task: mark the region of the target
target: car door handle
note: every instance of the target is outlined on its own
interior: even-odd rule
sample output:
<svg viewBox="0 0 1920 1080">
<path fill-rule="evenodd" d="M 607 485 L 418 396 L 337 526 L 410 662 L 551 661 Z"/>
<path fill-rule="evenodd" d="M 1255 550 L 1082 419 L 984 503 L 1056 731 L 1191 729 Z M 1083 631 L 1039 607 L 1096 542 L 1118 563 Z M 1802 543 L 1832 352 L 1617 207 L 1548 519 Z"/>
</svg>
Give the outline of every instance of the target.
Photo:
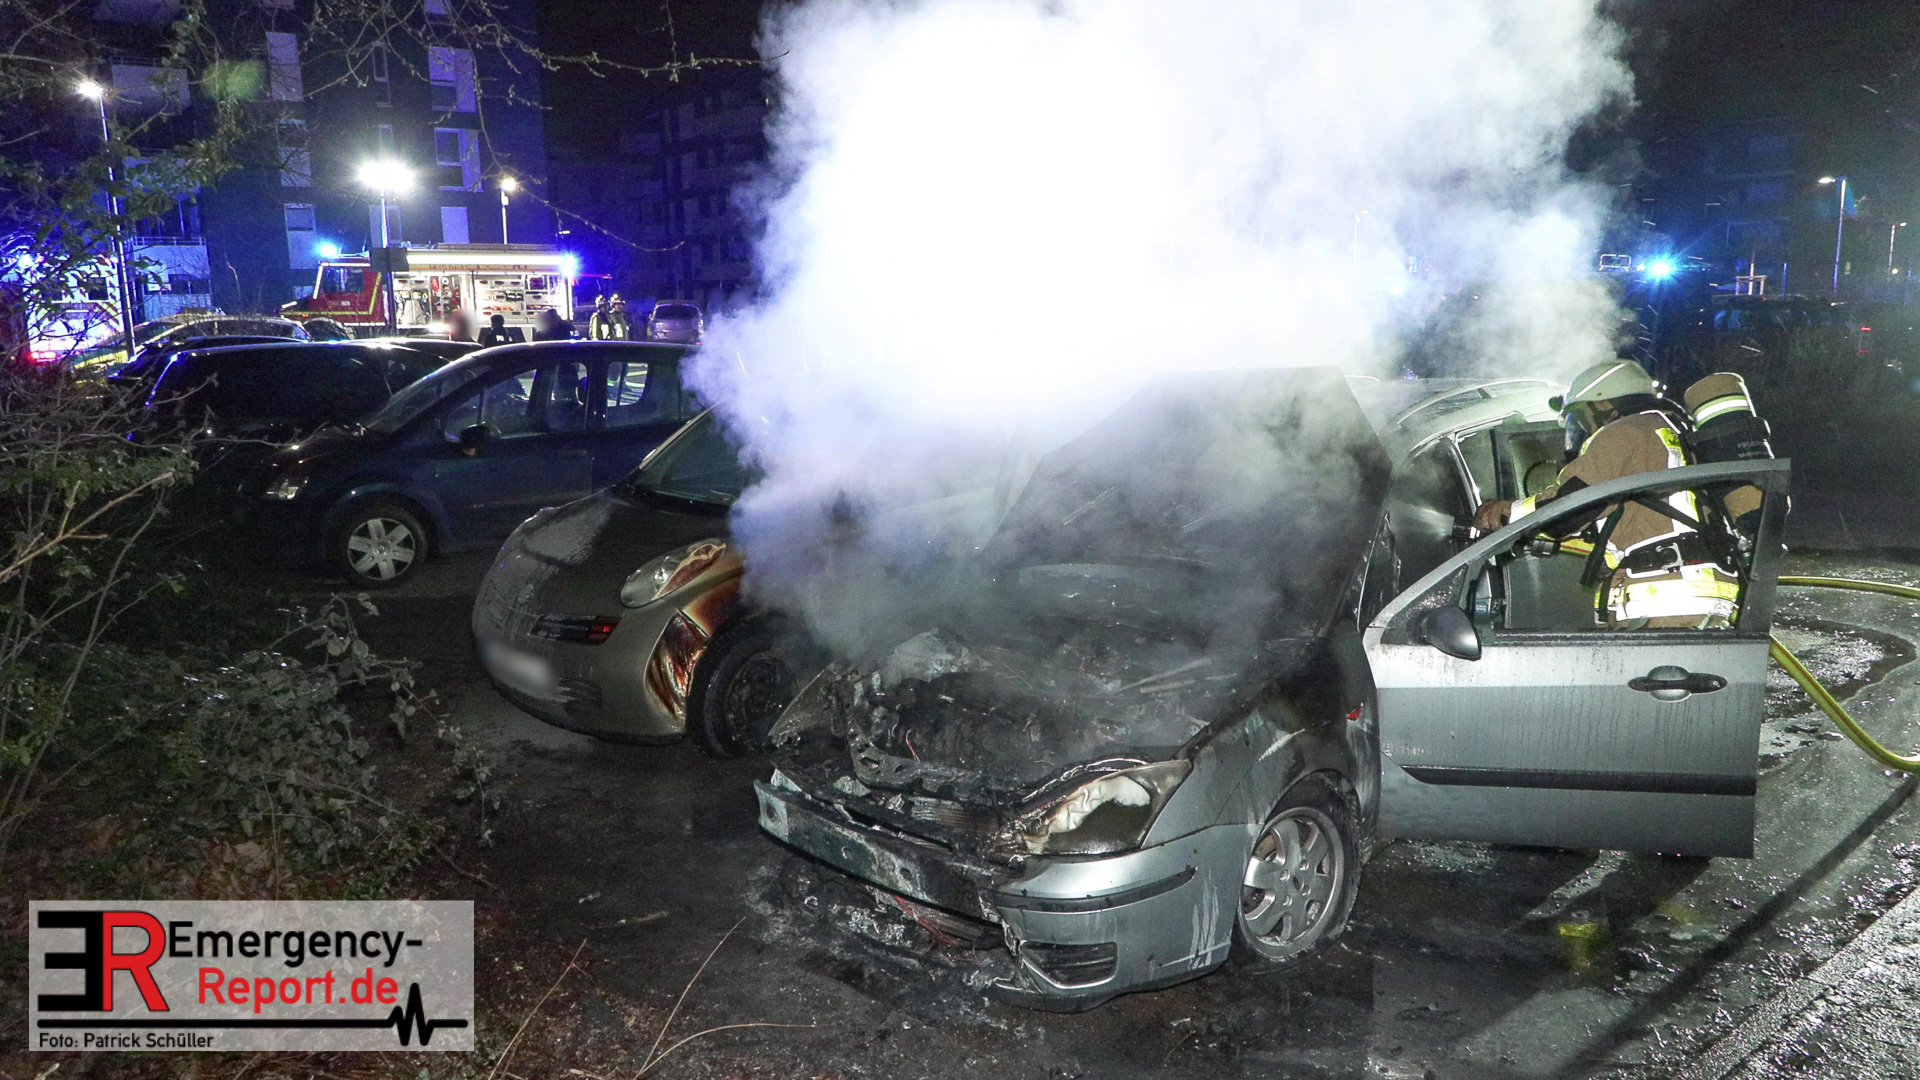
<svg viewBox="0 0 1920 1080">
<path fill-rule="evenodd" d="M 1705 673 L 1691 673 L 1678 666 L 1664 665 L 1654 669 L 1644 676 L 1634 678 L 1627 683 L 1631 689 L 1646 693 L 1661 701 L 1680 701 L 1695 693 L 1711 693 L 1725 688 L 1728 682 L 1724 677 Z"/>
</svg>

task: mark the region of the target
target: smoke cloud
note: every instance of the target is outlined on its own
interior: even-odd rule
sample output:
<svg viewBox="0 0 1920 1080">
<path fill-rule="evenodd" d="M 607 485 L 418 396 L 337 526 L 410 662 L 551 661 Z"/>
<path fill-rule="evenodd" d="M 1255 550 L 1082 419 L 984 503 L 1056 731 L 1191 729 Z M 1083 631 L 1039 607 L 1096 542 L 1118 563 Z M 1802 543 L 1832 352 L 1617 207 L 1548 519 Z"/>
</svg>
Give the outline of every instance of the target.
<svg viewBox="0 0 1920 1080">
<path fill-rule="evenodd" d="M 1398 374 L 1408 334 L 1463 288 L 1481 295 L 1451 356 L 1463 373 L 1560 375 L 1612 355 L 1613 307 L 1588 277 L 1608 193 L 1568 175 L 1562 154 L 1575 127 L 1630 95 L 1619 32 L 1586 0 L 1204 0 L 1176 5 L 1140 0 L 816 0 L 771 14 L 762 43 L 779 81 L 769 177 L 745 195 L 765 229 L 757 247 L 764 297 L 711 329 L 694 379 L 767 477 L 736 505 L 734 523 L 763 600 L 803 610 L 835 644 L 852 645 L 868 612 L 922 554 L 980 543 L 1008 494 L 1006 468 L 1086 428 L 1158 372 L 1333 363 L 1355 373 Z M 827 583 L 793 555 L 850 515 L 866 523 L 854 546 L 880 558 Z M 961 493 L 930 515 L 895 509 Z"/>
</svg>

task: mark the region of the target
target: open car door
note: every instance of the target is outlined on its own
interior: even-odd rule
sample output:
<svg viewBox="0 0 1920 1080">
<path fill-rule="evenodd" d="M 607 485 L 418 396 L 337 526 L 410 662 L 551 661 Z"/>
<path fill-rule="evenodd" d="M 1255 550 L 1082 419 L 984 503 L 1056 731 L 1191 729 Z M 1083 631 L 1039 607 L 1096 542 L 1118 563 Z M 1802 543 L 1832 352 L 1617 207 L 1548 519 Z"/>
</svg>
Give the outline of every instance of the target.
<svg viewBox="0 0 1920 1080">
<path fill-rule="evenodd" d="M 1364 632 L 1364 645 L 1376 687 L 1381 747 L 1380 831 L 1384 836 L 1684 854 L 1751 856 L 1757 757 L 1789 469 L 1786 460 L 1695 466 L 1633 476 L 1583 489 L 1493 533 L 1434 569 L 1384 607 Z M 1743 483 L 1765 492 L 1761 528 L 1741 567 L 1737 614 L 1731 627 L 1675 630 L 1613 628 L 1596 623 L 1593 589 L 1579 584 L 1583 557 L 1531 540 L 1555 522 L 1593 516 L 1602 508 L 1639 495 L 1652 499 L 1689 489 L 1704 501 Z"/>
</svg>

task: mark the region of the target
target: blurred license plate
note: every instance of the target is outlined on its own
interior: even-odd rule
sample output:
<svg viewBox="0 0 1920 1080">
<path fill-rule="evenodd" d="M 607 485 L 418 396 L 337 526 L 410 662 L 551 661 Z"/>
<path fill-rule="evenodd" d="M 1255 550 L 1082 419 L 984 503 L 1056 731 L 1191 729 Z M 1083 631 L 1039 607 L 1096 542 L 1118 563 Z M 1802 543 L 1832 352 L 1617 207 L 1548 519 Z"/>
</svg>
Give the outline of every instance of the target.
<svg viewBox="0 0 1920 1080">
<path fill-rule="evenodd" d="M 492 641 L 482 641 L 481 646 L 482 659 L 490 674 L 496 679 L 512 688 L 531 695 L 550 696 L 555 692 L 555 680 L 550 662 L 545 658 Z"/>
</svg>

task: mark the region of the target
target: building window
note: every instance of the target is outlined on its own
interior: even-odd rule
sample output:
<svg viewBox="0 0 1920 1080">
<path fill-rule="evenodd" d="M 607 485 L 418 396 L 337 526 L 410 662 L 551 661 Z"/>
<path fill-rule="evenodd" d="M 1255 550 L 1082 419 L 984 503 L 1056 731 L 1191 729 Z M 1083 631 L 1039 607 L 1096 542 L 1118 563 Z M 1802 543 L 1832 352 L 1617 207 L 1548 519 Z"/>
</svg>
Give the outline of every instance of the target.
<svg viewBox="0 0 1920 1080">
<path fill-rule="evenodd" d="M 266 34 L 269 69 L 269 91 L 271 99 L 282 101 L 303 101 L 304 93 L 297 39 L 292 33 L 270 32 Z"/>
<path fill-rule="evenodd" d="M 432 45 L 429 49 L 429 72 L 431 84 L 431 108 L 440 113 L 477 111 L 474 58 L 470 50 Z"/>
<path fill-rule="evenodd" d="M 438 185 L 441 190 L 456 191 L 480 191 L 480 171 L 478 157 L 477 132 L 467 129 L 435 128 L 435 139 Z"/>
<path fill-rule="evenodd" d="M 468 207 L 445 206 L 440 208 L 443 244 L 466 244 L 470 242 L 469 231 Z"/>
<path fill-rule="evenodd" d="M 315 208 L 310 204 L 285 204 L 283 208 L 289 263 L 289 269 L 312 269 L 317 267 Z"/>
<path fill-rule="evenodd" d="M 394 133 L 394 127 L 390 124 L 382 124 L 377 126 L 376 137 L 377 152 L 384 157 L 389 157 L 393 155 L 396 147 Z"/>
<path fill-rule="evenodd" d="M 424 0 L 423 5 L 424 13 L 431 18 L 446 18 L 449 14 L 447 0 Z"/>
<path fill-rule="evenodd" d="M 277 123 L 277 143 L 280 166 L 281 186 L 308 187 L 312 186 L 312 164 L 307 129 L 304 121 L 296 119 L 283 119 Z"/>
<path fill-rule="evenodd" d="M 390 59 L 387 46 L 383 43 L 374 45 L 371 55 L 371 74 L 375 95 L 376 105 L 380 107 L 391 107 L 392 101 L 390 70 Z"/>
<path fill-rule="evenodd" d="M 261 8 L 275 10 L 292 10 L 294 6 L 292 0 L 259 0 Z"/>
</svg>

